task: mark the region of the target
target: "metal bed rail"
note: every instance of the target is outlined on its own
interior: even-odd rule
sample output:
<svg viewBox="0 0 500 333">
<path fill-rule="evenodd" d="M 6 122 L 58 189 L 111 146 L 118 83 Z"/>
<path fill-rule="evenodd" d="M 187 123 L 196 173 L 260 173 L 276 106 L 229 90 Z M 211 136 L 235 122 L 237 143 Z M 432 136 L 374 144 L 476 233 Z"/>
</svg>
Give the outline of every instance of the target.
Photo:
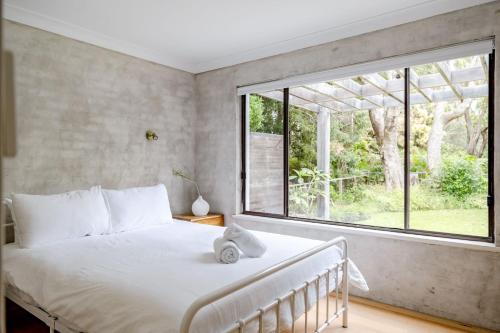
<svg viewBox="0 0 500 333">
<path fill-rule="evenodd" d="M 33 315 L 48 326 L 50 333 L 55 333 L 56 331 L 60 333 L 80 333 L 84 331 L 71 328 L 69 328 L 73 326 L 67 322 L 63 319 L 52 315 L 41 308 L 34 305 L 28 303 L 23 300 L 7 288 L 5 292 L 5 297 L 9 299 L 16 304 Z"/>
<path fill-rule="evenodd" d="M 257 309 L 247 317 L 239 319 L 224 331 L 225 333 L 234 332 L 242 333 L 247 325 L 257 319 L 260 333 L 264 333 L 264 315 L 274 309 L 276 317 L 276 323 L 275 332 L 280 333 L 280 313 L 283 302 L 289 299 L 291 308 L 292 322 L 291 332 L 296 333 L 295 320 L 295 313 L 296 299 L 299 292 L 303 291 L 304 297 L 304 333 L 307 333 L 309 300 L 309 292 L 310 286 L 315 286 L 316 306 L 315 326 L 314 333 L 319 333 L 329 326 L 331 322 L 342 315 L 343 319 L 343 327 L 348 327 L 348 261 L 347 240 L 343 237 L 337 237 L 314 248 L 295 256 L 265 270 L 210 293 L 194 302 L 187 310 L 182 320 L 180 333 L 188 333 L 195 315 L 204 307 L 269 276 L 336 245 L 341 244 L 343 248 L 342 260 L 334 264 L 327 265 L 324 270 L 295 288 L 277 298 L 272 302 Z M 326 315 L 324 320 L 320 320 L 319 316 L 320 298 L 320 282 L 323 277 L 326 282 Z M 335 274 L 335 289 L 336 293 L 335 312 L 331 315 L 328 301 L 330 277 L 331 273 Z M 339 270 L 343 272 L 342 285 L 342 305 L 339 310 L 338 304 Z"/>
</svg>

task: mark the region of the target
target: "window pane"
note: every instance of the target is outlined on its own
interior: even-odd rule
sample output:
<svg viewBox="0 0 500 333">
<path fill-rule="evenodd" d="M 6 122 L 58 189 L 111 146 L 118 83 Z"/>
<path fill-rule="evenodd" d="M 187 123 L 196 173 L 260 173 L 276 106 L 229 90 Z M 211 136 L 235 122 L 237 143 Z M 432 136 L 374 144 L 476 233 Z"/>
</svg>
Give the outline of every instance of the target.
<svg viewBox="0 0 500 333">
<path fill-rule="evenodd" d="M 247 181 L 246 210 L 250 211 L 280 214 L 284 213 L 283 195 L 284 191 L 283 179 L 284 175 L 283 154 L 283 90 L 247 95 L 248 124 L 249 128 L 247 132 L 247 163 Z"/>
<path fill-rule="evenodd" d="M 289 100 L 289 129 L 290 135 L 289 139 L 290 143 L 289 150 L 289 215 L 297 217 L 317 218 L 317 196 L 319 189 L 319 184 L 314 181 L 314 173 L 317 167 L 317 105 L 296 97 L 308 92 L 302 88 L 291 88 Z"/>
<path fill-rule="evenodd" d="M 290 88 L 290 182 L 289 186 L 290 204 L 290 215 L 340 222 L 399 228 L 404 226 L 403 156 L 404 150 L 404 81 L 400 69 Z"/>
<path fill-rule="evenodd" d="M 410 228 L 421 230 L 478 236 L 488 236 L 487 186 L 488 178 L 488 59 L 486 55 L 480 55 L 411 67 L 411 101 L 410 117 L 411 123 L 410 152 L 411 156 L 410 191 Z"/>
</svg>

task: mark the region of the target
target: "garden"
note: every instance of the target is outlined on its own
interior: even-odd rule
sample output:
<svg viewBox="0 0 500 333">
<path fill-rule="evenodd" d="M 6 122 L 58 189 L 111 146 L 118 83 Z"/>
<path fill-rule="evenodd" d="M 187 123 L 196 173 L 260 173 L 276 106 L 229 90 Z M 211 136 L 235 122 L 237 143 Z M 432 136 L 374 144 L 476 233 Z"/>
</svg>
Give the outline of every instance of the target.
<svg viewBox="0 0 500 333">
<path fill-rule="evenodd" d="M 328 179 L 330 184 L 330 219 L 334 221 L 355 223 L 396 228 L 402 228 L 403 222 L 404 192 L 402 188 L 386 190 L 383 167 L 378 146 L 366 117 L 359 113 L 355 116 L 355 130 L 346 135 L 343 121 L 332 122 L 331 134 L 335 153 L 331 154 L 331 172 L 330 176 L 318 171 L 313 158 L 306 162 L 305 158 L 303 140 L 315 141 L 315 137 L 307 138 L 301 133 L 297 135 L 294 131 L 302 127 L 295 125 L 291 126 L 291 148 L 290 205 L 290 211 L 297 216 L 315 218 L 317 197 L 322 195 L 321 183 Z M 410 228 L 480 236 L 487 235 L 487 212 L 486 199 L 488 183 L 488 163 L 483 150 L 479 156 L 464 151 L 466 135 L 461 126 L 466 126 L 459 121 L 449 128 L 442 147 L 442 160 L 439 172 L 432 173 L 428 168 L 426 145 L 429 127 L 419 127 L 420 121 L 414 121 L 415 127 L 411 142 L 410 205 Z M 431 110 L 426 110 L 430 112 L 419 114 L 429 118 L 425 122 L 432 122 Z M 401 146 L 399 154 L 403 154 Z"/>
</svg>

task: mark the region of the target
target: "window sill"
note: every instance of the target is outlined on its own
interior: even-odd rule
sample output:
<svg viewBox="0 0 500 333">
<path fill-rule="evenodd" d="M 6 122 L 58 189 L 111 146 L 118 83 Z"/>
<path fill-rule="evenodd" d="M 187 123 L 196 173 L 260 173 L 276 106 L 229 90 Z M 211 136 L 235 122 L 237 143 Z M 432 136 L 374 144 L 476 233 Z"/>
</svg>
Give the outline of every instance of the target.
<svg viewBox="0 0 500 333">
<path fill-rule="evenodd" d="M 271 224 L 285 226 L 291 226 L 299 228 L 303 228 L 319 230 L 326 230 L 339 233 L 359 235 L 382 238 L 424 243 L 426 244 L 447 246 L 481 251 L 500 252 L 500 248 L 491 243 L 438 237 L 400 233 L 394 232 L 367 229 L 344 226 L 323 224 L 319 223 L 307 222 L 277 218 L 258 216 L 243 214 L 237 214 L 232 216 L 235 221 L 258 222 L 256 223 Z"/>
</svg>

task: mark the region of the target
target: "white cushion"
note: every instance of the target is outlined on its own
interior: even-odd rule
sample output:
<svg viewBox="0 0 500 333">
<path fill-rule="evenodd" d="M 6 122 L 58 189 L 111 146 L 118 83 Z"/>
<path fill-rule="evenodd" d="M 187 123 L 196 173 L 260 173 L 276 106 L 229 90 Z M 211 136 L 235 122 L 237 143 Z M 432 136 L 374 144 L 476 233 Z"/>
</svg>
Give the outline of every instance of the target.
<svg viewBox="0 0 500 333">
<path fill-rule="evenodd" d="M 52 195 L 12 194 L 12 209 L 16 231 L 16 238 L 20 246 L 27 248 L 48 244 L 56 241 L 92 235 L 105 234 L 109 229 L 109 215 L 100 187 L 93 187 L 89 190 L 81 190 Z"/>
<path fill-rule="evenodd" d="M 111 227 L 112 232 L 119 232 L 136 229 L 148 226 L 162 224 L 172 222 L 172 216 L 169 203 L 167 191 L 163 183 L 155 186 L 130 188 L 122 190 L 111 190 L 103 189 L 103 193 L 107 202 L 110 215 Z"/>
</svg>

